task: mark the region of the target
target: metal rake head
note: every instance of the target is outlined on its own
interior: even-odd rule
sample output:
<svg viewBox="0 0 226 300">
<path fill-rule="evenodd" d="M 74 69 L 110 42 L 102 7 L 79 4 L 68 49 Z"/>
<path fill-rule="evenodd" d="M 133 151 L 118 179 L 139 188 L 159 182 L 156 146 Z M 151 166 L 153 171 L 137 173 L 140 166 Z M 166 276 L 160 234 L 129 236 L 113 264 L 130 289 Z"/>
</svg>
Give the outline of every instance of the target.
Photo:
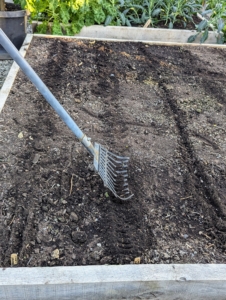
<svg viewBox="0 0 226 300">
<path fill-rule="evenodd" d="M 122 157 L 115 154 L 109 151 L 99 144 L 95 142 L 94 149 L 95 147 L 94 164 L 95 168 L 104 182 L 104 186 L 110 189 L 116 197 L 122 200 L 127 200 L 129 199 L 134 195 L 130 193 L 128 185 L 128 171 L 127 173 L 129 157 Z"/>
</svg>

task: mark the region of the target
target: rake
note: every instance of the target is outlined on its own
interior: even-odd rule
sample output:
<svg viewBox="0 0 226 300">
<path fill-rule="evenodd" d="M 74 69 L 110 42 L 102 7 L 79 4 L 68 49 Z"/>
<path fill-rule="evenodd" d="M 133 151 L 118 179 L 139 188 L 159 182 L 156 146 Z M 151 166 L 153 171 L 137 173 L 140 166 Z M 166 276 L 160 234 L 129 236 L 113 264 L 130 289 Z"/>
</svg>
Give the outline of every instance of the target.
<svg viewBox="0 0 226 300">
<path fill-rule="evenodd" d="M 128 166 L 129 158 L 116 155 L 105 148 L 101 145 L 97 143 L 92 144 L 90 139 L 85 135 L 66 111 L 61 105 L 25 59 L 21 56 L 19 52 L 5 34 L 1 28 L 0 30 L 0 43 L 19 66 L 25 74 L 56 112 L 71 130 L 88 151 L 92 155 L 94 159 L 94 165 L 95 169 L 98 173 L 104 182 L 104 186 L 111 190 L 116 197 L 122 200 L 127 200 L 134 196 L 130 193 L 128 183 Z"/>
</svg>

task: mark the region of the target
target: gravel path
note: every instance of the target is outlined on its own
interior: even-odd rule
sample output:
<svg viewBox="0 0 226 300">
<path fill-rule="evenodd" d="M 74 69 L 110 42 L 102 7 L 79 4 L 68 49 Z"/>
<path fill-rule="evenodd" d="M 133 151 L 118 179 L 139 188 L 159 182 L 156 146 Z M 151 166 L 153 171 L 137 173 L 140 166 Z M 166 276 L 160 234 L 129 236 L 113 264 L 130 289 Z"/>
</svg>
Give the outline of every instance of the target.
<svg viewBox="0 0 226 300">
<path fill-rule="evenodd" d="M 13 61 L 14 60 L 0 60 L 0 89 L 1 89 L 5 80 L 12 65 Z"/>
</svg>

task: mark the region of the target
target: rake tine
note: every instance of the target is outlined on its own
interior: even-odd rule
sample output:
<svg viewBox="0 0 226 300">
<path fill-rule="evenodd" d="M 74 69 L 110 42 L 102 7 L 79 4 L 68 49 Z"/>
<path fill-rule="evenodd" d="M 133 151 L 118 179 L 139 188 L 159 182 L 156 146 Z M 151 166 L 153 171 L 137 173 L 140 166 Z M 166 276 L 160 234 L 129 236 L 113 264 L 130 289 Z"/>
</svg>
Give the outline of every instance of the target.
<svg viewBox="0 0 226 300">
<path fill-rule="evenodd" d="M 119 159 L 124 159 L 129 160 L 129 157 L 125 157 L 117 155 L 112 152 L 111 152 L 104 148 L 103 152 L 109 153 L 107 154 L 110 156 L 112 156 Z M 102 148 L 103 150 L 103 147 Z"/>
<path fill-rule="evenodd" d="M 109 151 L 99 144 L 95 143 L 94 147 L 96 155 L 94 157 L 94 165 L 97 171 L 101 177 L 103 181 L 105 186 L 107 187 L 112 191 L 114 195 L 122 200 L 127 200 L 134 196 L 130 193 L 128 183 L 128 170 L 127 172 L 129 158 L 116 155 Z"/>
<path fill-rule="evenodd" d="M 130 161 L 129 160 L 121 158 L 119 158 L 111 157 L 109 154 L 109 159 L 116 162 L 117 163 L 126 162 Z"/>
</svg>

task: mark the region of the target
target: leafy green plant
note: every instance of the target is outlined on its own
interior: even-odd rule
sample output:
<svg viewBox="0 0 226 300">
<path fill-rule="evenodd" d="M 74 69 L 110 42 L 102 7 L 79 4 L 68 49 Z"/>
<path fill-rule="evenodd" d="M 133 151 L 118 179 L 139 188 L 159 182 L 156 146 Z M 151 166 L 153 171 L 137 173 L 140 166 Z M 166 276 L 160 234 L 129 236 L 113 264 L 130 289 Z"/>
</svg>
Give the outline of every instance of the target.
<svg viewBox="0 0 226 300">
<path fill-rule="evenodd" d="M 223 31 L 224 37 L 224 43 L 226 40 L 226 25 L 225 25 L 222 31 Z"/>
<path fill-rule="evenodd" d="M 14 0 L 26 9 L 30 11 L 31 15 L 31 20 L 35 20 L 45 22 L 37 27 L 38 32 L 43 33 L 49 29 L 54 34 L 62 35 L 63 33 L 65 34 L 72 35 L 79 32 L 83 26 L 88 26 L 94 24 L 103 24 L 108 14 L 115 14 L 115 0 L 62 0 L 64 1 L 56 0 Z"/>
<path fill-rule="evenodd" d="M 172 29 L 176 23 L 182 23 L 185 28 L 188 22 L 193 22 L 193 16 L 201 9 L 203 0 L 118 0 L 49 0 L 14 0 L 24 8 L 27 9 L 31 12 L 31 19 L 44 22 L 37 27 L 38 32 L 43 33 L 49 31 L 55 34 L 61 35 L 62 34 L 73 35 L 81 30 L 83 26 L 87 26 L 96 24 L 131 26 L 143 26 L 148 24 L 153 27 L 157 27 L 159 23 L 163 24 Z"/>
<path fill-rule="evenodd" d="M 193 16 L 201 9 L 201 5 L 196 3 L 196 1 L 176 0 L 170 0 L 168 1 L 164 1 L 162 8 L 161 15 L 161 19 L 165 20 L 165 22 L 169 24 L 169 28 L 173 28 L 174 24 L 177 22 L 183 22 L 185 28 L 188 21 L 194 22 L 193 21 Z"/>
<path fill-rule="evenodd" d="M 142 24 L 143 21 L 144 23 L 146 19 L 143 18 L 143 13 L 145 9 L 144 6 L 140 5 L 140 1 L 133 1 L 133 2 L 129 0 L 120 0 L 116 2 L 116 9 L 113 13 L 108 15 L 105 21 L 105 26 L 110 25 L 116 25 L 121 26 L 119 25 L 126 26 L 132 26 L 132 24 Z"/>
<path fill-rule="evenodd" d="M 203 20 L 196 26 L 197 34 L 190 36 L 188 40 L 190 43 L 196 40 L 197 37 L 200 36 L 200 43 L 201 43 L 205 42 L 208 37 L 209 33 L 209 31 L 216 31 L 216 42 L 219 44 L 223 44 L 226 39 L 226 28 L 225 24 L 226 16 L 226 1 L 222 1 L 213 0 L 207 2 L 209 3 L 205 3 L 205 9 L 202 13 Z"/>
<path fill-rule="evenodd" d="M 158 23 L 163 22 L 171 28 L 172 28 L 176 22 L 183 22 L 185 28 L 188 21 L 193 21 L 193 16 L 201 9 L 201 5 L 194 0 L 186 1 L 188 0 L 119 0 L 117 4 L 117 9 L 115 15 L 109 15 L 105 21 L 105 25 L 116 25 L 127 25 L 127 26 L 143 24 L 149 19 L 151 26 L 157 26 Z"/>
</svg>

